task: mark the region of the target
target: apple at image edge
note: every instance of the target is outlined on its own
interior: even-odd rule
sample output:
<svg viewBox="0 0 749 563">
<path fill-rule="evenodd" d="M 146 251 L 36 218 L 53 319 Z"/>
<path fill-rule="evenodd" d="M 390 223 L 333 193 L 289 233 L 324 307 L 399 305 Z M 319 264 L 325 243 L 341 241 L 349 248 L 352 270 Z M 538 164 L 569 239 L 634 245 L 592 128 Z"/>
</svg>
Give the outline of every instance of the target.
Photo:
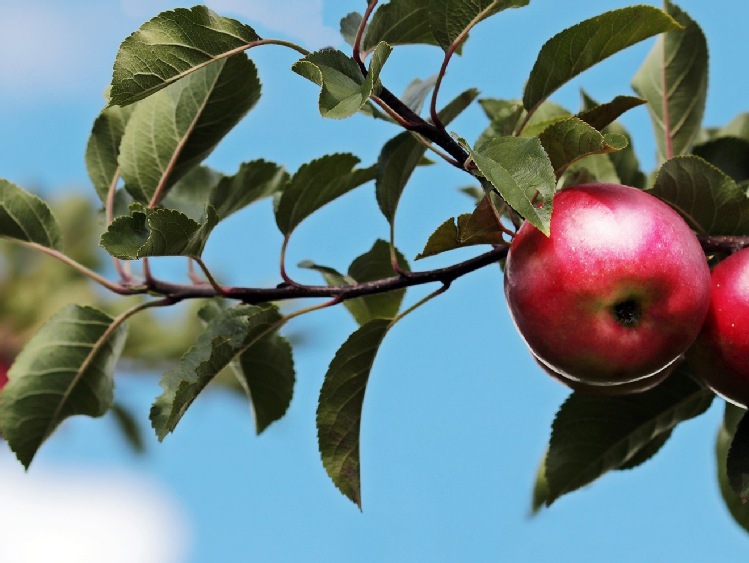
<svg viewBox="0 0 749 563">
<path fill-rule="evenodd" d="M 523 224 L 512 241 L 505 266 L 505 293 L 513 321 L 534 356 L 564 378 L 590 385 L 624 384 L 652 377 L 680 357 L 697 337 L 706 314 L 710 299 L 710 273 L 706 258 L 697 238 L 681 217 L 666 204 L 642 190 L 617 184 L 594 183 L 564 189 L 555 196 L 549 238 L 528 222 Z"/>
<path fill-rule="evenodd" d="M 713 268 L 711 276 L 712 284 L 711 300 L 707 315 L 701 331 L 695 343 L 686 353 L 687 360 L 699 377 L 717 393 L 732 402 L 745 408 L 749 405 L 749 249 L 743 249 L 720 262 Z"/>
</svg>

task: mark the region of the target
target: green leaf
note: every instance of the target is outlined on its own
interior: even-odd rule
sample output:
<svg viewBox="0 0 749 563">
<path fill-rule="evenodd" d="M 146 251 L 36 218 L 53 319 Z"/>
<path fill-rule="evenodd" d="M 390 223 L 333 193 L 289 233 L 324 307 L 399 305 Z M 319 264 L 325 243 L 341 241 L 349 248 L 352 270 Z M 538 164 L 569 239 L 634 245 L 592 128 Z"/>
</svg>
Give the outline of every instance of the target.
<svg viewBox="0 0 749 563">
<path fill-rule="evenodd" d="M 491 139 L 473 149 L 469 149 L 471 157 L 480 171 L 500 193 L 505 201 L 522 216 L 545 234 L 549 235 L 553 193 L 556 187 L 556 179 L 552 165 L 538 138 L 501 137 Z M 540 198 L 534 200 L 536 193 Z"/>
<path fill-rule="evenodd" d="M 222 312 L 211 321 L 198 339 L 197 343 L 186 352 L 175 369 L 165 374 L 160 383 L 164 391 L 156 400 L 151 409 L 150 418 L 159 440 L 163 440 L 166 435 L 174 430 L 188 408 L 210 381 L 236 358 L 262 339 L 275 332 L 282 322 L 280 314 L 275 306 L 267 305 L 260 306 L 240 305 Z"/>
<path fill-rule="evenodd" d="M 198 222 L 204 220 L 206 204 L 219 182 L 226 177 L 219 172 L 207 166 L 197 166 L 189 171 L 177 182 L 171 187 L 166 195 L 161 201 L 161 207 L 178 211 Z"/>
<path fill-rule="evenodd" d="M 0 426 L 4 437 L 22 464 L 27 468 L 42 444 L 65 418 L 77 415 L 100 417 L 113 405 L 114 367 L 125 343 L 126 331 L 125 326 L 113 327 L 113 319 L 94 308 L 69 305 L 56 314 L 35 334 L 18 355 L 9 372 L 9 381 L 0 395 Z"/>
<path fill-rule="evenodd" d="M 60 227 L 47 204 L 38 197 L 27 192 L 14 183 L 4 179 L 0 179 L 0 238 L 8 238 L 33 243 L 56 250 L 61 250 L 62 242 L 62 235 Z"/>
<path fill-rule="evenodd" d="M 295 374 L 292 348 L 288 340 L 276 333 L 271 333 L 253 344 L 239 356 L 239 380 L 252 404 L 255 421 L 256 431 L 259 435 L 272 423 L 284 416 L 292 400 L 295 381 Z"/>
<path fill-rule="evenodd" d="M 673 429 L 656 436 L 651 442 L 643 446 L 630 457 L 627 462 L 616 468 L 618 470 L 630 470 L 635 468 L 652 458 L 665 444 L 672 435 Z"/>
<path fill-rule="evenodd" d="M 749 179 L 749 140 L 737 137 L 719 137 L 695 146 L 692 151 L 693 155 L 698 156 L 709 162 L 731 177 L 735 182 L 739 183 Z"/>
<path fill-rule="evenodd" d="M 374 51 L 366 77 L 355 61 L 340 51 L 327 49 L 312 53 L 292 65 L 292 71 L 322 87 L 318 102 L 322 117 L 341 119 L 354 115 L 367 103 L 371 95 L 377 92 L 379 87 L 379 75 L 393 48 L 385 43 L 379 43 Z"/>
<path fill-rule="evenodd" d="M 708 77 L 708 53 L 706 39 L 701 29 L 687 14 L 674 4 L 666 0 L 665 5 L 668 12 L 684 29 L 670 31 L 659 38 L 633 79 L 632 85 L 637 94 L 648 101 L 648 107 L 655 131 L 658 150 L 658 160 L 662 162 L 674 156 L 688 153 L 700 129 L 706 101 Z"/>
<path fill-rule="evenodd" d="M 417 44 L 438 45 L 429 26 L 429 12 L 427 3 L 422 0 L 391 0 L 386 4 L 382 5 L 374 12 L 362 42 L 362 50 L 367 52 L 373 49 L 379 42 L 383 41 L 392 46 L 398 45 Z"/>
<path fill-rule="evenodd" d="M 550 126 L 541 134 L 539 138 L 552 164 L 556 177 L 560 176 L 568 166 L 586 156 L 594 154 L 603 154 L 620 150 L 627 146 L 627 139 L 621 135 L 611 134 L 602 134 L 597 129 L 578 118 L 574 117 L 566 120 L 557 122 Z"/>
<path fill-rule="evenodd" d="M 749 113 L 740 113 L 725 126 L 718 131 L 718 136 L 729 137 L 737 137 L 741 139 L 749 141 Z"/>
<path fill-rule="evenodd" d="M 361 508 L 360 451 L 359 441 L 362 409 L 366 387 L 377 352 L 391 324 L 388 319 L 374 319 L 355 331 L 338 350 L 329 367 L 321 390 L 317 414 L 318 442 L 323 464 L 328 474 L 341 492 Z"/>
<path fill-rule="evenodd" d="M 120 148 L 119 162 L 126 189 L 137 200 L 148 205 L 153 198 L 164 196 L 164 191 L 207 157 L 221 140 L 257 102 L 260 96 L 260 84 L 255 66 L 243 53 L 200 69 L 189 76 L 151 96 L 135 107 L 125 129 Z"/>
<path fill-rule="evenodd" d="M 653 188 L 649 192 L 670 204 L 682 215 L 692 228 L 703 234 L 716 235 L 749 235 L 749 201 L 745 192 L 728 176 L 712 165 L 698 157 L 692 156 L 680 156 L 672 159 L 663 164 L 658 172 Z"/>
<path fill-rule="evenodd" d="M 739 422 L 733 436 L 726 460 L 726 471 L 730 487 L 736 496 L 745 504 L 749 498 L 749 418 L 745 414 Z"/>
<path fill-rule="evenodd" d="M 354 260 L 348 270 L 348 275 L 343 275 L 332 268 L 318 265 L 310 261 L 304 261 L 298 266 L 320 272 L 327 284 L 334 287 L 338 287 L 374 281 L 395 275 L 392 265 L 391 258 L 390 245 L 382 240 L 377 240 L 369 251 Z M 363 325 L 376 318 L 392 319 L 398 314 L 406 289 L 345 300 L 344 304 L 359 325 Z M 403 255 L 396 250 L 399 266 L 407 272 L 409 268 L 407 261 Z"/>
<path fill-rule="evenodd" d="M 536 477 L 533 488 L 532 496 L 531 513 L 534 515 L 538 513 L 547 503 L 549 496 L 549 491 L 548 482 L 546 478 L 545 468 L 547 452 L 545 452 L 541 462 L 537 468 Z"/>
<path fill-rule="evenodd" d="M 666 13 L 652 6 L 639 5 L 610 11 L 577 24 L 556 35 L 544 44 L 533 67 L 526 86 L 523 98 L 523 106 L 532 113 L 548 96 L 564 84 L 584 71 L 612 55 L 628 47 L 657 34 L 679 28 L 678 23 Z"/>
<path fill-rule="evenodd" d="M 729 449 L 734 438 L 735 429 L 738 422 L 745 414 L 745 410 L 726 402 L 726 409 L 724 419 L 717 436 L 716 445 L 717 477 L 722 498 L 731 515 L 740 527 L 749 532 L 749 503 L 743 503 L 733 490 L 729 481 L 727 469 L 727 460 L 729 453 Z"/>
<path fill-rule="evenodd" d="M 473 214 L 462 214 L 456 218 L 452 218 L 447 220 L 435 230 L 429 238 L 423 250 L 416 257 L 417 260 L 436 255 L 446 251 L 473 245 L 486 244 L 498 244 L 502 242 L 502 237 L 500 232 L 489 232 L 472 236 L 467 236 L 468 226 Z"/>
<path fill-rule="evenodd" d="M 159 208 L 152 209 L 133 203 L 131 215 L 115 218 L 101 238 L 100 245 L 114 257 L 125 260 L 134 260 L 146 257 L 161 256 L 183 256 L 200 257 L 211 232 L 219 220 L 213 207 L 207 206 L 205 222 L 201 224 L 175 210 Z"/>
<path fill-rule="evenodd" d="M 178 9 L 163 12 L 143 25 L 123 42 L 115 59 L 109 105 L 127 105 L 144 98 L 198 70 L 202 69 L 214 62 L 238 53 L 247 48 L 249 44 L 260 39 L 252 28 L 233 19 L 219 16 L 204 6 L 197 6 L 190 9 Z"/>
<path fill-rule="evenodd" d="M 546 476 L 549 488 L 548 505 L 564 494 L 583 487 L 610 470 L 625 467 L 641 454 L 644 447 L 647 453 L 653 449 L 653 441 L 679 424 L 704 412 L 711 404 L 714 394 L 695 380 L 683 365 L 664 382 L 652 389 L 638 394 L 615 397 L 596 397 L 574 392 L 563 404 L 554 421 L 546 465 Z"/>
<path fill-rule="evenodd" d="M 590 125 L 596 129 L 602 131 L 624 113 L 635 107 L 645 104 L 647 102 L 641 98 L 630 96 L 617 96 L 610 102 L 595 106 L 580 112 L 577 117 Z"/>
<path fill-rule="evenodd" d="M 359 160 L 356 156 L 346 153 L 324 156 L 300 167 L 283 190 L 275 213 L 277 226 L 286 237 L 305 219 L 323 206 L 373 178 L 374 171 L 369 169 L 354 169 Z"/>
<path fill-rule="evenodd" d="M 416 167 L 421 163 L 427 148 L 408 132 L 404 132 L 391 139 L 384 145 L 379 157 L 377 165 L 376 196 L 380 209 L 390 224 L 393 226 L 398 203 L 407 183 Z M 438 114 L 441 121 L 445 126 L 458 116 L 478 96 L 478 90 L 471 89 L 463 92 L 451 102 Z"/>
<path fill-rule="evenodd" d="M 353 46 L 363 17 L 361 13 L 355 12 L 349 13 L 340 20 L 340 32 L 345 41 L 350 45 Z"/>
<path fill-rule="evenodd" d="M 419 114 L 421 111 L 428 95 L 433 89 L 437 81 L 438 75 L 433 75 L 423 80 L 417 78 L 410 83 L 405 90 L 400 99 L 405 104 L 415 113 Z"/>
<path fill-rule="evenodd" d="M 222 178 L 211 192 L 208 203 L 215 208 L 218 216 L 221 220 L 255 202 L 280 192 L 289 180 L 289 175 L 282 166 L 263 160 L 255 160 L 241 165 L 237 173 L 232 176 Z"/>
<path fill-rule="evenodd" d="M 87 170 L 96 192 L 102 202 L 106 202 L 110 188 L 119 176 L 119 165 L 118 160 L 121 142 L 127 122 L 132 112 L 133 106 L 125 108 L 115 106 L 106 108 L 102 111 L 95 121 L 87 145 L 85 158 Z"/>
<path fill-rule="evenodd" d="M 142 453 L 145 451 L 145 445 L 141 429 L 137 419 L 127 408 L 120 404 L 114 403 L 110 411 L 113 416 L 118 428 L 128 444 L 135 453 Z"/>
<path fill-rule="evenodd" d="M 473 27 L 479 22 L 508 8 L 518 8 L 528 5 L 530 0 L 429 0 L 428 6 L 429 22 L 433 36 L 442 48 L 447 51 L 463 32 Z"/>
<path fill-rule="evenodd" d="M 618 122 L 613 122 L 604 129 L 604 133 L 622 135 L 627 141 L 627 146 L 620 151 L 614 152 L 607 155 L 609 161 L 612 163 L 620 183 L 630 186 L 642 189 L 646 188 L 646 179 L 645 175 L 641 170 L 639 162 L 634 149 L 630 135 L 624 127 Z"/>
<path fill-rule="evenodd" d="M 570 165 L 562 176 L 562 187 L 567 187 L 581 184 L 594 182 L 613 183 L 622 183 L 619 177 L 616 169 L 612 161 L 611 156 L 620 153 L 604 154 L 590 155 Z"/>
</svg>

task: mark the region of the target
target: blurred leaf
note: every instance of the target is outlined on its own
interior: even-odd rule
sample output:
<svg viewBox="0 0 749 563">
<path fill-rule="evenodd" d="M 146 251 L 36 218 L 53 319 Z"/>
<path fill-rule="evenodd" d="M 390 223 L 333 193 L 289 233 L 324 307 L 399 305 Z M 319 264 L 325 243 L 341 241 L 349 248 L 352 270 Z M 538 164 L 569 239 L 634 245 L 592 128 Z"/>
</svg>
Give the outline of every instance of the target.
<svg viewBox="0 0 749 563">
<path fill-rule="evenodd" d="M 299 266 L 317 271 L 322 274 L 328 285 L 337 287 L 373 281 L 393 276 L 395 273 L 392 266 L 390 248 L 388 243 L 378 239 L 369 251 L 355 259 L 348 270 L 348 275 L 343 275 L 332 268 L 318 265 L 310 261 L 303 261 Z M 376 318 L 392 319 L 398 314 L 405 293 L 405 289 L 345 300 L 343 303 L 360 326 Z M 396 250 L 399 266 L 408 272 L 409 268 L 407 261 L 403 255 Z"/>
<path fill-rule="evenodd" d="M 610 102 L 596 106 L 581 112 L 577 116 L 578 118 L 600 131 L 612 123 L 619 117 L 626 112 L 635 107 L 645 104 L 647 102 L 641 98 L 630 96 L 617 96 Z"/>
<path fill-rule="evenodd" d="M 213 207 L 208 206 L 206 210 L 206 221 L 200 224 L 178 211 L 160 208 L 154 209 L 144 207 L 133 203 L 131 215 L 115 218 L 101 238 L 100 245 L 114 257 L 125 260 L 131 260 L 156 256 L 185 256 L 200 257 L 211 232 L 219 220 Z"/>
<path fill-rule="evenodd" d="M 665 0 L 666 11 L 684 28 L 670 31 L 659 38 L 633 79 L 632 86 L 639 96 L 647 100 L 656 136 L 659 162 L 663 162 L 675 156 L 688 153 L 700 129 L 707 94 L 708 72 L 708 53 L 706 39 L 701 29 L 687 14 L 669 0 Z"/>
<path fill-rule="evenodd" d="M 283 189 L 275 214 L 278 227 L 287 238 L 295 228 L 305 219 L 320 208 L 362 184 L 374 178 L 374 169 L 354 169 L 360 159 L 348 153 L 340 153 L 325 156 L 302 165 Z"/>
<path fill-rule="evenodd" d="M 718 483 L 723 500 L 731 515 L 739 526 L 749 533 L 749 503 L 743 503 L 734 492 L 728 478 L 727 461 L 730 446 L 733 439 L 736 426 L 747 411 L 726 402 L 726 408 L 725 415 L 716 440 L 716 454 Z"/>
<path fill-rule="evenodd" d="M 550 226 L 552 199 L 556 186 L 556 180 L 551 162 L 538 138 L 503 137 L 490 139 L 473 150 L 469 149 L 471 157 L 480 171 L 499 192 L 507 203 L 529 222 L 548 235 Z M 536 194 L 541 197 L 536 200 Z"/>
<path fill-rule="evenodd" d="M 126 189 L 138 201 L 149 204 L 158 191 L 163 197 L 164 189 L 172 185 L 209 155 L 221 140 L 257 102 L 260 96 L 260 84 L 255 66 L 243 53 L 201 68 L 182 80 L 156 93 L 136 106 L 126 126 L 121 145 L 119 162 Z"/>
<path fill-rule="evenodd" d="M 429 94 L 433 89 L 437 80 L 437 75 L 433 75 L 424 80 L 416 78 L 410 82 L 400 99 L 405 104 L 415 113 L 420 113 L 423 107 L 425 101 Z"/>
<path fill-rule="evenodd" d="M 173 431 L 187 409 L 213 378 L 241 354 L 262 339 L 275 332 L 283 321 L 276 307 L 271 305 L 256 306 L 248 305 L 240 305 L 222 312 L 210 322 L 194 346 L 187 351 L 176 368 L 162 376 L 160 384 L 164 391 L 156 400 L 151 409 L 150 418 L 154 429 L 160 441 L 169 433 Z"/>
<path fill-rule="evenodd" d="M 739 499 L 742 503 L 746 503 L 749 498 L 749 418 L 745 414 L 740 420 L 736 427 L 726 459 L 726 472 L 729 484 L 733 492 Z"/>
<path fill-rule="evenodd" d="M 127 105 L 144 98 L 190 74 L 216 61 L 242 51 L 251 43 L 260 39 L 252 28 L 233 19 L 219 16 L 204 6 L 196 6 L 190 9 L 177 9 L 163 12 L 144 24 L 123 42 L 116 57 L 110 94 L 110 105 Z"/>
<path fill-rule="evenodd" d="M 736 137 L 720 137 L 695 146 L 691 153 L 700 157 L 714 165 L 737 182 L 742 182 L 749 179 L 749 140 Z"/>
<path fill-rule="evenodd" d="M 490 121 L 489 127 L 483 132 L 481 137 L 476 144 L 479 144 L 491 138 L 509 136 L 513 134 L 525 112 L 521 102 L 516 100 L 486 99 L 482 99 L 478 101 Z"/>
<path fill-rule="evenodd" d="M 137 453 L 142 453 L 146 450 L 141 429 L 137 420 L 131 412 L 121 404 L 115 403 L 110 410 L 119 430 L 125 438 L 129 446 Z"/>
<path fill-rule="evenodd" d="M 197 166 L 189 171 L 177 182 L 172 186 L 167 194 L 161 201 L 160 206 L 180 212 L 197 222 L 204 221 L 206 203 L 219 182 L 224 178 L 223 174 L 207 166 Z"/>
<path fill-rule="evenodd" d="M 551 162 L 555 174 L 558 178 L 568 166 L 586 156 L 593 154 L 602 154 L 619 151 L 627 146 L 627 139 L 621 135 L 611 134 L 602 134 L 592 126 L 575 116 L 566 120 L 557 122 L 548 127 L 539 137 L 542 144 Z"/>
<path fill-rule="evenodd" d="M 95 120 L 87 145 L 85 158 L 88 174 L 101 201 L 106 203 L 110 187 L 119 175 L 119 167 L 118 160 L 121 141 L 128 121 L 132 112 L 133 107 L 123 107 L 113 106 L 104 109 Z"/>
<path fill-rule="evenodd" d="M 329 367 L 321 390 L 317 414 L 318 441 L 323 465 L 336 486 L 341 492 L 361 508 L 360 455 L 359 441 L 362 410 L 366 386 L 377 352 L 391 324 L 389 319 L 374 319 L 355 331 L 338 350 Z"/>
<path fill-rule="evenodd" d="M 427 3 L 423 0 L 391 0 L 386 4 L 382 5 L 374 12 L 362 42 L 362 50 L 367 52 L 373 49 L 379 42 L 383 41 L 392 46 L 410 44 L 417 44 L 438 45 L 429 26 L 429 11 Z"/>
<path fill-rule="evenodd" d="M 14 183 L 4 179 L 0 179 L 0 238 L 8 238 L 33 243 L 56 250 L 61 250 L 62 238 L 60 227 L 47 204 L 41 199 L 27 192 Z"/>
<path fill-rule="evenodd" d="M 627 146 L 622 150 L 607 154 L 608 159 L 613 165 L 617 177 L 620 183 L 630 186 L 645 189 L 646 185 L 646 179 L 645 175 L 641 170 L 639 162 L 632 144 L 632 140 L 626 129 L 618 122 L 614 122 L 607 126 L 603 131 L 608 134 L 615 134 L 623 136 L 627 141 Z"/>
<path fill-rule="evenodd" d="M 466 237 L 467 225 L 471 219 L 471 214 L 464 214 L 457 217 L 457 225 L 455 218 L 449 219 L 437 228 L 429 238 L 424 249 L 416 257 L 417 260 L 436 255 L 446 251 L 473 245 L 484 244 L 498 244 L 502 242 L 501 233 L 497 232 L 470 237 Z"/>
<path fill-rule="evenodd" d="M 717 130 L 716 136 L 729 137 L 737 137 L 741 139 L 749 141 L 749 113 L 740 113 L 725 126 L 718 131 Z"/>
<path fill-rule="evenodd" d="M 446 51 L 466 29 L 469 29 L 481 21 L 506 9 L 526 6 L 530 0 L 429 0 L 428 5 L 429 24 L 433 36 L 441 47 Z"/>
<path fill-rule="evenodd" d="M 113 404 L 113 372 L 127 336 L 124 325 L 112 329 L 113 319 L 94 308 L 69 305 L 51 318 L 28 342 L 17 357 L 9 372 L 9 381 L 0 395 L 0 426 L 3 436 L 26 469 L 42 444 L 63 420 L 74 415 L 103 416 Z"/>
<path fill-rule="evenodd" d="M 259 435 L 272 423 L 284 416 L 292 400 L 295 381 L 295 374 L 292 348 L 289 341 L 275 332 L 260 339 L 239 356 L 240 375 L 239 380 L 252 404 L 255 421 L 256 431 Z"/>
<path fill-rule="evenodd" d="M 564 84 L 579 74 L 612 55 L 653 35 L 679 28 L 677 22 L 663 11 L 651 6 L 640 5 L 610 11 L 577 24 L 559 33 L 544 44 L 532 69 L 523 95 L 523 106 L 531 112 L 552 93 Z"/>
<path fill-rule="evenodd" d="M 391 226 L 394 224 L 396 210 L 401 196 L 414 170 L 422 161 L 427 149 L 425 145 L 421 143 L 409 132 L 404 132 L 389 140 L 382 148 L 377 165 L 376 193 L 379 207 Z M 438 115 L 442 124 L 447 125 L 469 106 L 479 93 L 476 89 L 470 89 L 465 91 L 449 103 Z"/>
<path fill-rule="evenodd" d="M 353 46 L 363 17 L 361 13 L 355 12 L 349 13 L 340 20 L 340 32 L 345 41 L 350 45 Z"/>
<path fill-rule="evenodd" d="M 671 205 L 682 215 L 692 228 L 703 234 L 716 235 L 749 235 L 749 201 L 745 192 L 728 176 L 712 165 L 698 157 L 692 156 L 680 156 L 672 159 L 663 164 L 658 172 L 654 185 L 650 192 Z"/>
<path fill-rule="evenodd" d="M 545 469 L 547 452 L 546 451 L 537 469 L 536 476 L 534 483 L 532 497 L 531 511 L 533 515 L 537 514 L 546 504 L 549 497 L 549 488 L 545 473 Z"/>
<path fill-rule="evenodd" d="M 569 166 L 563 175 L 561 181 L 564 188 L 585 183 L 597 182 L 610 183 L 622 183 L 610 157 L 619 153 L 590 155 L 576 162 Z"/>
<path fill-rule="evenodd" d="M 354 115 L 367 103 L 371 95 L 378 91 L 379 75 L 393 48 L 385 43 L 379 43 L 373 54 L 366 77 L 355 61 L 340 51 L 327 49 L 312 53 L 292 65 L 292 71 L 322 87 L 318 102 L 322 117 L 341 119 Z"/>
<path fill-rule="evenodd" d="M 626 466 L 646 448 L 646 453 L 652 451 L 654 440 L 679 424 L 704 412 L 711 404 L 714 394 L 694 379 L 684 366 L 680 366 L 673 375 L 655 388 L 638 394 L 615 397 L 596 397 L 574 392 L 563 404 L 554 421 L 546 465 L 546 476 L 549 488 L 547 506 L 564 494 L 589 484 L 608 471 Z"/>
</svg>

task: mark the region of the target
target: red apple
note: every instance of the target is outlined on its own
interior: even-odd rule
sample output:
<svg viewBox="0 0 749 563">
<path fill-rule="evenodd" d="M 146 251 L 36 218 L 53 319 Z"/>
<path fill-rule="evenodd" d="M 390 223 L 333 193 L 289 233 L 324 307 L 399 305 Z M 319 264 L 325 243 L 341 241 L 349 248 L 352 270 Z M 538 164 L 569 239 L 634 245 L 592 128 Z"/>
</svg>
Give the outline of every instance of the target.
<svg viewBox="0 0 749 563">
<path fill-rule="evenodd" d="M 8 376 L 7 374 L 10 366 L 0 357 L 0 391 L 7 384 L 8 380 Z"/>
<path fill-rule="evenodd" d="M 687 359 L 695 371 L 708 386 L 727 399 L 746 408 L 749 404 L 749 249 L 744 249 L 730 256 L 713 268 L 711 276 L 712 284 L 711 300 L 706 320 L 694 346 L 687 351 Z"/>
<path fill-rule="evenodd" d="M 512 241 L 505 267 L 505 292 L 511 314 L 517 328 L 536 358 L 562 377 L 590 385 L 624 384 L 653 377 L 683 354 L 696 338 L 706 314 L 710 299 L 710 273 L 706 258 L 696 237 L 681 217 L 666 204 L 641 190 L 616 184 L 588 184 L 562 190 L 555 196 L 550 238 L 526 221 Z"/>
</svg>

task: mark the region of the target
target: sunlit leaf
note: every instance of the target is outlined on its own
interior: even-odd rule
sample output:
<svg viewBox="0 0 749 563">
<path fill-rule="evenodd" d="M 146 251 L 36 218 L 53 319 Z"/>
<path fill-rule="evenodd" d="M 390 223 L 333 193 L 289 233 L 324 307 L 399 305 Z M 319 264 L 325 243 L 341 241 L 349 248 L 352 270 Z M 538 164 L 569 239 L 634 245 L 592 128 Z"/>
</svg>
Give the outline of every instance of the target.
<svg viewBox="0 0 749 563">
<path fill-rule="evenodd" d="M 241 354 L 262 339 L 277 330 L 281 321 L 281 317 L 276 307 L 269 305 L 260 306 L 240 305 L 221 312 L 211 321 L 199 338 L 196 344 L 186 352 L 175 369 L 163 375 L 161 382 L 163 392 L 156 400 L 151 409 L 150 418 L 159 440 L 163 440 L 168 433 L 172 432 L 188 408 L 213 378 Z"/>
<path fill-rule="evenodd" d="M 432 34 L 440 46 L 447 51 L 464 31 L 471 28 L 481 21 L 506 9 L 527 6 L 530 0 L 429 0 L 428 4 L 429 22 Z"/>
<path fill-rule="evenodd" d="M 363 403 L 367 383 L 379 348 L 391 324 L 388 319 L 374 319 L 354 332 L 339 349 L 329 367 L 321 390 L 317 414 L 318 442 L 323 465 L 334 483 L 345 496 L 361 507 L 360 456 L 359 438 Z"/>
<path fill-rule="evenodd" d="M 576 161 L 593 154 L 603 154 L 620 150 L 627 146 L 627 140 L 623 136 L 612 134 L 603 134 L 590 125 L 578 118 L 574 117 L 553 124 L 542 133 L 539 138 L 551 162 L 557 177 L 570 165 Z"/>
<path fill-rule="evenodd" d="M 552 199 L 556 186 L 556 179 L 552 165 L 538 138 L 503 137 L 491 139 L 473 149 L 469 149 L 471 157 L 480 171 L 499 192 L 507 203 L 529 222 L 548 235 L 550 226 Z"/>
<path fill-rule="evenodd" d="M 679 156 L 668 161 L 659 169 L 654 185 L 650 192 L 673 206 L 687 221 L 691 227 L 704 234 L 717 235 L 749 235 L 749 201 L 744 190 L 739 187 L 731 178 L 709 163 L 698 157 L 692 156 Z"/>
<path fill-rule="evenodd" d="M 7 180 L 0 179 L 0 238 L 7 238 L 34 243 L 57 250 L 61 250 L 62 238 L 61 229 L 47 204 L 38 197 L 27 192 L 15 184 Z"/>
<path fill-rule="evenodd" d="M 188 256 L 197 257 L 201 256 L 209 235 L 218 222 L 218 218 L 212 206 L 207 207 L 205 222 L 201 224 L 175 210 L 159 208 L 150 209 L 134 203 L 131 215 L 118 217 L 109 226 L 106 232 L 102 235 L 100 245 L 114 257 L 125 260 L 131 260 L 156 256 Z"/>
<path fill-rule="evenodd" d="M 389 140 L 382 148 L 377 165 L 376 195 L 380 209 L 390 224 L 394 223 L 396 210 L 403 191 L 413 172 L 421 162 L 426 152 L 427 148 L 408 132 L 404 132 Z M 464 92 L 448 104 L 438 115 L 442 124 L 447 125 L 465 109 L 478 95 L 478 90 L 472 89 Z"/>
<path fill-rule="evenodd" d="M 593 481 L 608 471 L 626 466 L 645 448 L 652 448 L 653 441 L 679 424 L 704 412 L 711 404 L 714 393 L 695 380 L 682 365 L 674 374 L 655 388 L 641 393 L 616 397 L 597 397 L 575 392 L 563 404 L 554 421 L 546 464 L 546 474 L 549 490 L 548 505 L 564 494 L 575 490 Z"/>
<path fill-rule="evenodd" d="M 104 109 L 94 122 L 93 128 L 87 144 L 85 158 L 87 170 L 96 192 L 102 202 L 106 202 L 110 188 L 119 175 L 119 165 L 118 161 L 121 140 L 132 111 L 133 106 L 125 107 L 112 106 Z"/>
<path fill-rule="evenodd" d="M 113 405 L 114 367 L 124 345 L 126 334 L 125 326 L 113 327 L 113 319 L 94 308 L 69 305 L 55 315 L 35 334 L 18 355 L 9 372 L 9 381 L 0 395 L 0 426 L 3 436 L 22 464 L 27 468 L 41 445 L 64 420 L 77 414 L 100 418 Z"/>
<path fill-rule="evenodd" d="M 528 111 L 532 111 L 552 93 L 571 79 L 608 57 L 628 47 L 657 34 L 678 28 L 678 23 L 666 13 L 652 6 L 640 5 L 610 11 L 577 24 L 559 33 L 544 44 L 532 69 L 523 95 L 523 105 Z"/>
<path fill-rule="evenodd" d="M 110 94 L 110 105 L 126 105 L 146 97 L 213 62 L 240 52 L 260 38 L 251 27 L 229 18 L 219 16 L 204 6 L 196 6 L 190 9 L 181 8 L 163 12 L 143 25 L 123 42 L 116 57 Z"/>
<path fill-rule="evenodd" d="M 144 100 L 135 107 L 125 129 L 121 144 L 119 162 L 126 189 L 138 201 L 148 205 L 154 197 L 164 196 L 165 190 L 208 156 L 222 139 L 256 103 L 260 96 L 260 84 L 255 66 L 243 53 L 204 67 Z"/>
<path fill-rule="evenodd" d="M 319 99 L 319 110 L 323 117 L 340 119 L 354 115 L 367 103 L 371 95 L 377 92 L 380 71 L 391 53 L 392 47 L 385 43 L 379 43 L 373 53 L 366 77 L 355 61 L 340 51 L 329 49 L 314 52 L 298 61 L 292 66 L 292 70 L 321 87 Z"/>
<path fill-rule="evenodd" d="M 670 1 L 666 0 L 665 5 L 667 11 L 684 29 L 670 31 L 659 38 L 633 79 L 632 86 L 637 93 L 647 101 L 656 136 L 659 162 L 662 162 L 674 156 L 688 153 L 700 129 L 706 101 L 708 77 L 708 53 L 706 39 L 701 29 L 684 11 Z"/>
<path fill-rule="evenodd" d="M 362 49 L 367 52 L 374 48 L 382 40 L 392 46 L 408 44 L 426 44 L 433 45 L 437 44 L 429 25 L 429 12 L 427 3 L 422 0 L 391 0 L 386 4 L 381 5 L 373 14 L 362 43 Z"/>
<path fill-rule="evenodd" d="M 472 214 L 464 214 L 454 218 L 448 219 L 433 232 L 430 236 L 423 250 L 416 257 L 417 260 L 432 256 L 451 250 L 468 246 L 482 244 L 498 244 L 502 242 L 501 234 L 497 232 L 470 237 L 466 236 L 467 226 Z"/>
</svg>

